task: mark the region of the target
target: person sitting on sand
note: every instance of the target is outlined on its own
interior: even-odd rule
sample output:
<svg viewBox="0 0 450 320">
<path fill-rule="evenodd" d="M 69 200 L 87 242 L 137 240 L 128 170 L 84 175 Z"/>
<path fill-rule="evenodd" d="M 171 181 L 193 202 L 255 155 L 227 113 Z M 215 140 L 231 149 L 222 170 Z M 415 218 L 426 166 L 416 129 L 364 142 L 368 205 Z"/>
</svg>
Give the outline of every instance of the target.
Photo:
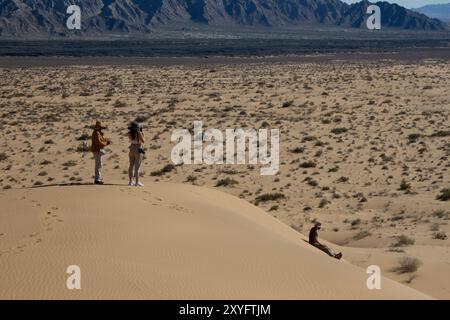
<svg viewBox="0 0 450 320">
<path fill-rule="evenodd" d="M 320 222 L 316 222 L 314 226 L 310 231 L 309 236 L 309 243 L 322 251 L 326 253 L 330 256 L 340 260 L 342 257 L 342 253 L 334 254 L 330 248 L 325 245 L 321 244 L 318 240 L 318 232 L 321 228 L 321 224 Z"/>
<path fill-rule="evenodd" d="M 96 123 L 92 135 L 92 139 L 91 152 L 93 152 L 95 163 L 95 175 L 94 184 L 101 185 L 104 183 L 102 179 L 101 168 L 102 170 L 102 157 L 104 153 L 104 148 L 109 144 L 105 139 L 103 131 L 107 127 L 103 127 L 100 121 L 96 121 Z"/>
<path fill-rule="evenodd" d="M 143 148 L 144 140 L 144 135 L 140 126 L 137 122 L 132 122 L 129 127 L 128 137 L 130 140 L 131 144 L 129 148 L 130 149 L 129 156 L 129 186 L 135 186 L 140 187 L 144 186 L 139 180 L 139 172 L 140 168 L 143 158 L 145 152 Z M 133 183 L 133 177 L 136 180 Z"/>
</svg>

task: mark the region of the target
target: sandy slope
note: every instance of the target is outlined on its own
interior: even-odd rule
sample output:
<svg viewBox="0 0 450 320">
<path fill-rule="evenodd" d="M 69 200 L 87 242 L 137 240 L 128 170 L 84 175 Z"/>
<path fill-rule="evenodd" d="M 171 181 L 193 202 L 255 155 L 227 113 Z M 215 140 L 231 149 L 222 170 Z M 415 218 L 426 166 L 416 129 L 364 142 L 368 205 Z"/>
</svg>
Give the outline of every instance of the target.
<svg viewBox="0 0 450 320">
<path fill-rule="evenodd" d="M 249 61 L 238 64 L 208 59 L 195 63 L 183 59 L 172 62 L 137 63 L 127 58 L 107 59 L 101 63 L 85 58 L 70 62 L 65 58 L 45 62 L 40 58 L 30 59 L 21 69 L 16 62 L 8 61 L 9 68 L 0 68 L 0 184 L 2 190 L 50 184 L 92 182 L 93 160 L 88 150 L 92 124 L 99 118 L 109 128 L 105 133 L 111 144 L 104 159 L 103 174 L 106 180 L 127 183 L 128 151 L 127 124 L 137 118 L 145 128 L 147 155 L 141 170 L 142 181 L 182 183 L 215 188 L 255 204 L 261 195 L 280 193 L 286 196 L 275 201 L 260 202 L 258 206 L 272 216 L 305 235 L 315 219 L 324 223 L 319 237 L 341 245 L 348 261 L 364 268 L 370 264 L 377 264 L 388 277 L 437 298 L 450 299 L 450 209 L 449 202 L 436 200 L 440 190 L 450 187 L 450 107 L 450 64 L 447 59 L 411 61 L 418 53 L 398 53 L 396 58 L 343 55 L 337 57 L 311 56 L 311 60 Z M 172 132 L 179 128 L 192 129 L 193 121 L 203 120 L 204 129 L 280 128 L 280 172 L 275 176 L 260 176 L 258 167 L 246 165 L 185 165 L 162 171 L 171 163 L 170 154 L 174 144 L 170 140 Z M 418 271 L 400 275 L 390 272 L 405 255 L 423 261 Z M 408 237 L 409 245 L 397 245 L 400 236 Z M 224 179 L 233 183 L 218 186 Z"/>
<path fill-rule="evenodd" d="M 256 207 L 232 196 L 215 190 L 185 185 L 157 183 L 141 189 L 122 186 L 93 186 L 49 187 L 1 191 L 0 198 L 1 209 L 0 216 L 0 298 L 62 298 L 67 299 L 90 298 L 207 299 L 211 298 L 254 299 L 373 299 L 423 299 L 429 296 L 383 277 L 382 290 L 369 291 L 366 287 L 366 271 L 344 261 L 335 261 L 303 242 L 303 236 Z M 79 265 L 82 273 L 82 291 L 66 290 L 66 268 L 70 265 Z"/>
</svg>

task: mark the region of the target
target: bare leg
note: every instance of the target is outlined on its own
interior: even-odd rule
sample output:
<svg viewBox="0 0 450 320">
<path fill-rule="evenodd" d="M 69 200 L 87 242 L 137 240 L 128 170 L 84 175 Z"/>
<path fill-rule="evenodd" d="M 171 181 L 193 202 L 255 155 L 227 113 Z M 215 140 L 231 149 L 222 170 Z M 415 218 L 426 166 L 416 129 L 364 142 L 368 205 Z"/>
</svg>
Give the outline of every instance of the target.
<svg viewBox="0 0 450 320">
<path fill-rule="evenodd" d="M 137 186 L 139 183 L 139 178 L 140 166 L 142 162 L 143 156 L 143 155 L 139 153 L 140 154 L 135 154 L 134 170 L 134 174 L 136 183 Z"/>
<path fill-rule="evenodd" d="M 132 183 L 133 179 L 133 168 L 134 170 L 136 160 L 134 155 L 135 154 L 130 152 L 129 157 L 129 171 L 128 169 L 129 176 L 129 180 L 130 184 Z"/>
</svg>

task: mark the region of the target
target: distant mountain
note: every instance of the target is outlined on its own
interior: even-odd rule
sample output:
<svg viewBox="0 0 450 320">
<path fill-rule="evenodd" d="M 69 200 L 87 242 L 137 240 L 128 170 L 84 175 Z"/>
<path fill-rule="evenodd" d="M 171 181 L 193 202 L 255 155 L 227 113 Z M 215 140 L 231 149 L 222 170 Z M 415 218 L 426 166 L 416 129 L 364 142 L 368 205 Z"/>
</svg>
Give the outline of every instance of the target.
<svg viewBox="0 0 450 320">
<path fill-rule="evenodd" d="M 82 10 L 82 31 L 78 33 L 94 35 L 100 33 L 143 34 L 157 30 L 162 30 L 169 25 L 186 26 L 190 25 L 219 26 L 236 26 L 279 27 L 297 25 L 326 25 L 359 28 L 365 28 L 366 8 L 370 3 L 366 0 L 351 6 L 339 0 L 0 0 L 0 36 L 24 37 L 31 38 L 35 36 L 65 36 L 68 32 L 64 24 L 67 18 L 66 9 L 71 4 L 78 4 Z M 447 27 L 440 21 L 387 2 L 378 2 L 382 13 L 382 26 L 399 28 L 409 30 L 443 30 Z"/>
<path fill-rule="evenodd" d="M 410 10 L 396 4 L 393 4 L 384 1 L 375 3 L 380 7 L 381 13 L 382 26 L 386 27 L 403 29 L 408 30 L 426 30 L 430 31 L 435 30 L 441 30 L 446 29 L 446 25 L 438 19 L 429 18 L 423 14 Z M 361 28 L 365 26 L 364 14 L 371 3 L 368 1 L 361 1 L 361 2 L 353 4 L 350 7 L 346 12 L 343 19 L 340 24 L 357 28 Z"/>
<path fill-rule="evenodd" d="M 446 4 L 427 5 L 419 8 L 413 9 L 415 11 L 426 15 L 429 17 L 438 19 L 442 20 L 446 22 L 450 22 L 450 3 Z"/>
</svg>

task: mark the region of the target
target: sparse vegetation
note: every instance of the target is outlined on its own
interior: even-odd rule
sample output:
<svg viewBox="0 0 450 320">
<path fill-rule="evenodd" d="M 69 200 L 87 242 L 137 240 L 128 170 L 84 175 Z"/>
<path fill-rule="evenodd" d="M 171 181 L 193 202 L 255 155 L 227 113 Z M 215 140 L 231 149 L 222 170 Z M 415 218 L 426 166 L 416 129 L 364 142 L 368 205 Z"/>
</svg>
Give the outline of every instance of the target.
<svg viewBox="0 0 450 320">
<path fill-rule="evenodd" d="M 166 164 L 162 169 L 155 171 L 151 172 L 151 176 L 162 176 L 173 171 L 175 168 L 176 167 L 172 164 Z"/>
<path fill-rule="evenodd" d="M 77 162 L 73 160 L 68 160 L 70 161 L 67 161 L 63 163 L 63 167 L 73 167 L 77 165 Z"/>
<path fill-rule="evenodd" d="M 439 195 L 437 196 L 437 200 L 444 201 L 449 201 L 450 199 L 450 188 L 445 188 L 441 190 Z"/>
<path fill-rule="evenodd" d="M 293 105 L 294 101 L 287 101 L 283 103 L 282 106 L 283 108 L 287 108 Z"/>
<path fill-rule="evenodd" d="M 445 232 L 441 231 L 442 232 L 438 232 L 434 233 L 433 238 L 433 239 L 442 240 L 446 240 L 448 238 Z"/>
<path fill-rule="evenodd" d="M 423 263 L 418 259 L 414 257 L 405 256 L 405 257 L 400 258 L 399 262 L 399 266 L 393 270 L 400 274 L 409 273 L 413 273 L 417 271 Z"/>
<path fill-rule="evenodd" d="M 333 128 L 331 131 L 331 133 L 338 135 L 341 134 L 348 132 L 348 128 L 343 127 L 339 127 L 337 128 Z"/>
<path fill-rule="evenodd" d="M 361 240 L 372 235 L 371 232 L 370 232 L 366 230 L 362 231 L 361 231 L 357 233 L 357 234 L 353 236 L 353 240 Z"/>
<path fill-rule="evenodd" d="M 417 141 L 421 136 L 421 134 L 417 133 L 412 133 L 414 134 L 409 134 L 407 138 L 408 138 L 408 142 L 411 144 L 417 142 Z"/>
<path fill-rule="evenodd" d="M 85 133 L 83 133 L 79 138 L 78 136 L 77 141 L 86 141 L 91 139 L 91 136 L 89 134 Z"/>
<path fill-rule="evenodd" d="M 401 191 L 405 191 L 407 192 L 411 190 L 411 184 L 407 182 L 404 180 L 402 180 L 400 184 L 399 190 Z"/>
<path fill-rule="evenodd" d="M 286 197 L 284 194 L 280 193 L 267 193 L 259 196 L 255 199 L 257 203 L 262 202 L 275 201 L 283 199 L 287 198 Z"/>
<path fill-rule="evenodd" d="M 449 217 L 450 213 L 445 211 L 445 210 L 440 209 L 438 210 L 433 211 L 432 216 L 440 219 L 445 219 Z"/>
<path fill-rule="evenodd" d="M 414 239 L 409 237 L 405 235 L 400 235 L 402 236 L 397 237 L 397 242 L 392 245 L 395 247 L 400 247 L 413 245 L 415 242 L 415 240 Z"/>
<path fill-rule="evenodd" d="M 227 177 L 227 178 L 219 180 L 216 184 L 216 187 L 230 187 L 239 184 L 239 182 L 231 178 Z"/>
<path fill-rule="evenodd" d="M 304 147 L 297 147 L 295 148 L 290 150 L 291 153 L 299 154 L 304 153 L 305 149 Z"/>
<path fill-rule="evenodd" d="M 189 175 L 186 179 L 186 182 L 195 183 L 198 179 L 199 178 L 193 175 Z"/>
<path fill-rule="evenodd" d="M 313 161 L 307 161 L 300 164 L 301 169 L 302 168 L 314 168 L 318 165 Z"/>
</svg>

